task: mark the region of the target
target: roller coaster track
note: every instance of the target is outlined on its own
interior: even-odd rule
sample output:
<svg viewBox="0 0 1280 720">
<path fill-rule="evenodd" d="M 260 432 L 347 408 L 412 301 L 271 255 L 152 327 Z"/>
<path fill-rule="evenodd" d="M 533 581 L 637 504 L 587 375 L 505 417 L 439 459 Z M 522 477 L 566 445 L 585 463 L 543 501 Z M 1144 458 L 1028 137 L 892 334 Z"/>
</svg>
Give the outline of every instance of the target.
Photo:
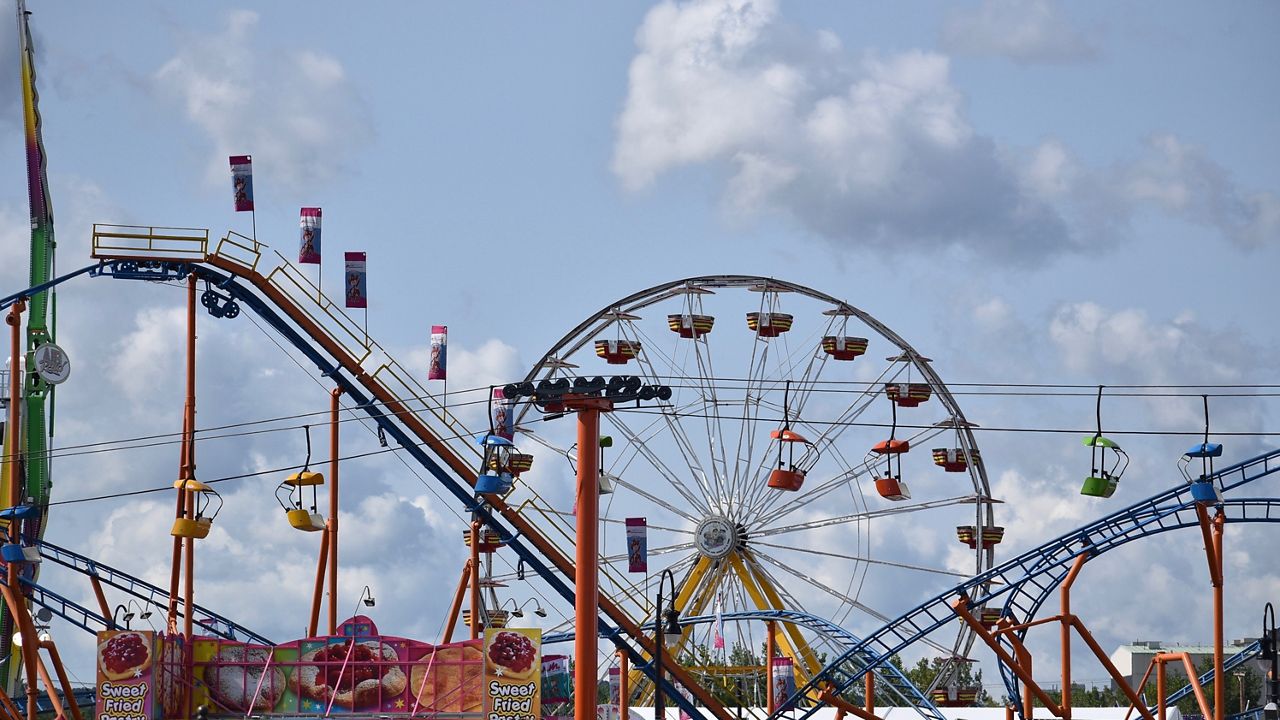
<svg viewBox="0 0 1280 720">
<path fill-rule="evenodd" d="M 1134 540 L 1168 530 L 1198 524 L 1189 484 L 1181 484 L 1106 516 L 1023 553 L 927 601 L 891 621 L 838 656 L 796 693 L 804 695 L 816 689 L 820 683 L 830 682 L 838 692 L 846 692 L 865 675 L 867 666 L 884 666 L 894 654 L 955 619 L 952 603 L 963 594 L 973 606 L 991 606 L 1000 596 L 1009 595 L 1003 613 L 1012 613 L 1020 621 L 1030 620 L 1040 605 L 1064 578 L 1072 561 L 1080 555 L 1095 556 Z M 1220 470 L 1209 477 L 1222 492 L 1230 491 L 1280 470 L 1280 449 Z M 1280 522 L 1280 498 L 1230 500 L 1221 504 L 1229 522 Z M 866 658 L 862 669 L 851 672 L 840 668 L 858 657 Z M 921 715 L 938 720 L 937 710 L 916 706 Z M 807 720 L 817 708 L 804 708 L 793 720 Z"/>
<path fill-rule="evenodd" d="M 1261 654 L 1261 640 L 1256 640 L 1224 661 L 1223 666 L 1224 673 L 1228 672 Z M 1191 683 L 1187 683 L 1183 687 L 1169 695 L 1166 699 L 1166 706 L 1172 706 L 1193 693 L 1195 689 Z M 1203 687 L 1212 681 L 1214 677 L 1214 670 L 1210 669 L 1198 677 L 1199 684 Z M 1155 710 L 1154 706 L 1150 709 Z"/>
<path fill-rule="evenodd" d="M 859 638 L 841 626 L 818 616 L 793 610 L 776 610 L 764 611 L 755 610 L 741 612 L 723 613 L 718 619 L 716 615 L 704 615 L 679 618 L 680 626 L 702 625 L 715 622 L 719 619 L 725 621 L 776 621 L 804 627 L 817 633 L 836 646 L 843 649 L 853 646 L 860 642 Z M 875 674 L 877 692 L 887 689 L 904 707 L 932 707 L 932 702 L 897 667 L 890 663 L 871 668 Z M 574 637 L 573 631 L 543 635 L 543 645 L 571 642 Z M 853 661 L 860 667 L 866 667 L 866 657 L 854 655 Z"/>
<path fill-rule="evenodd" d="M 477 502 L 473 487 L 480 457 L 468 431 L 406 370 L 291 264 L 276 252 L 279 262 L 262 254 L 264 245 L 230 232 L 211 250 L 207 231 L 189 229 L 94 226 L 93 257 L 100 262 L 0 301 L 0 310 L 22 297 L 81 275 L 148 281 L 176 281 L 191 275 L 206 283 L 209 314 L 233 318 L 240 305 L 251 309 L 326 376 L 465 507 L 496 532 L 506 545 L 569 604 L 574 604 L 574 562 L 513 506 L 496 497 Z M 629 655 L 635 667 L 652 677 L 653 640 L 609 597 L 599 596 L 598 631 Z M 732 720 L 721 704 L 680 668 L 669 668 L 662 684 L 678 705 L 700 720 L 709 712 L 719 720 Z M 689 690 L 700 707 L 677 691 L 677 682 Z M 230 302 L 238 304 L 235 314 L 226 312 Z"/>
<path fill-rule="evenodd" d="M 123 591 L 143 602 L 163 610 L 168 607 L 168 591 L 124 572 L 75 552 L 46 541 L 40 541 L 39 546 L 43 560 L 51 561 Z M 271 645 L 271 640 L 215 612 L 197 604 L 193 622 L 212 634 L 228 639 Z M 50 596 L 51 603 L 40 603 L 86 630 L 110 629 L 111 621 L 88 611 L 37 586 L 30 586 Z"/>
</svg>

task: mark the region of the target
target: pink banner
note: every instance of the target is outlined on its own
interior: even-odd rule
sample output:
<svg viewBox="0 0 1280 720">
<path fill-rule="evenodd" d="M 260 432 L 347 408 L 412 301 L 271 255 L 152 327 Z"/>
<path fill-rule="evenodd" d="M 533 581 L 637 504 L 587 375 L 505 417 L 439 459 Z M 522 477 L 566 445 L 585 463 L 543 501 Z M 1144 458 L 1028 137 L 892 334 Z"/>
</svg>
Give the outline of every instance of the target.
<svg viewBox="0 0 1280 720">
<path fill-rule="evenodd" d="M 251 156 L 245 155 L 243 156 L 230 156 L 229 160 L 233 179 L 235 211 L 254 211 L 253 189 L 251 165 Z"/>
<path fill-rule="evenodd" d="M 514 409 L 510 402 L 506 399 L 502 388 L 494 388 L 492 395 L 492 425 L 494 434 L 509 440 L 514 440 Z"/>
<path fill-rule="evenodd" d="M 345 264 L 345 306 L 349 308 L 367 308 L 366 252 L 346 252 L 344 256 Z"/>
<path fill-rule="evenodd" d="M 628 556 L 629 573 L 644 573 L 648 572 L 647 561 L 647 519 L 642 517 L 625 518 L 626 528 L 626 541 Z"/>
<path fill-rule="evenodd" d="M 300 215 L 300 247 L 298 261 L 302 264 L 321 264 L 322 251 L 321 238 L 321 208 L 314 208 L 302 207 Z"/>
<path fill-rule="evenodd" d="M 431 332 L 430 357 L 428 371 L 428 380 L 447 380 L 447 326 L 441 325 L 433 325 Z"/>
</svg>

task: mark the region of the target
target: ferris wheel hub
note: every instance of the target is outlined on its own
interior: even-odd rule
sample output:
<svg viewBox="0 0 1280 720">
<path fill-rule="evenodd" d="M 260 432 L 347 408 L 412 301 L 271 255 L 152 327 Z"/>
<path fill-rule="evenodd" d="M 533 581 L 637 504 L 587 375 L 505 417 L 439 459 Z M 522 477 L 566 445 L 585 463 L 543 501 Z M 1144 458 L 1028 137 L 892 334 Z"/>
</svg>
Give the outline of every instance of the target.
<svg viewBox="0 0 1280 720">
<path fill-rule="evenodd" d="M 694 537 L 695 547 L 701 555 L 713 560 L 722 559 L 743 545 L 746 538 L 742 528 L 727 518 L 719 515 L 711 515 L 702 520 L 695 529 Z"/>
</svg>

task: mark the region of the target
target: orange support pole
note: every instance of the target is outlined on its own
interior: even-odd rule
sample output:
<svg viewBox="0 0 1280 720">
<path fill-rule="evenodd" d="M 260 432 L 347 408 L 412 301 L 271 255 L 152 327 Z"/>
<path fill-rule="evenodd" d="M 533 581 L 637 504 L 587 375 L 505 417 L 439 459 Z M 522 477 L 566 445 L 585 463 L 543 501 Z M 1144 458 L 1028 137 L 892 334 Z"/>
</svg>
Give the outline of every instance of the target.
<svg viewBox="0 0 1280 720">
<path fill-rule="evenodd" d="M 167 614 L 167 631 L 172 634 L 176 634 L 182 560 L 182 538 L 174 535 L 172 553 L 170 590 Z M 176 493 L 175 521 L 184 516 L 186 505 L 185 500 L 186 490 L 180 487 Z M 185 420 L 183 443 L 185 447 Z M 182 454 L 185 458 L 185 449 Z"/>
<path fill-rule="evenodd" d="M 325 531 L 329 541 L 328 574 L 329 589 L 328 622 L 330 635 L 335 635 L 337 630 L 338 572 L 338 539 L 339 521 L 338 517 L 339 497 L 338 491 L 339 479 L 339 414 L 340 406 L 339 399 L 343 391 L 339 386 L 331 390 L 330 437 L 329 519 Z"/>
<path fill-rule="evenodd" d="M 51 662 L 68 702 L 74 720 L 83 720 L 82 714 L 74 696 L 74 690 L 70 682 L 54 641 L 42 641 L 40 647 L 46 649 L 49 654 Z"/>
<path fill-rule="evenodd" d="M 1184 652 L 1173 655 L 1172 659 L 1181 660 L 1185 670 L 1198 704 L 1203 715 L 1207 717 L 1211 714 L 1209 710 L 1208 703 L 1199 682 L 1195 667 L 1189 653 Z"/>
<path fill-rule="evenodd" d="M 775 642 L 775 621 L 769 619 L 766 623 L 766 646 L 765 669 L 766 693 L 766 706 L 768 714 L 772 715 L 775 711 L 777 700 L 775 696 L 772 674 L 772 660 L 776 653 Z"/>
<path fill-rule="evenodd" d="M 612 402 L 597 398 L 581 398 L 565 403 L 578 415 L 577 433 L 578 449 L 575 590 L 575 655 L 574 660 L 575 720 L 595 720 L 598 662 L 598 540 L 597 536 L 599 495 L 599 427 L 600 413 L 612 409 Z"/>
<path fill-rule="evenodd" d="M 1103 650 L 1078 618 L 1073 617 L 1071 621 L 1077 632 L 1094 653 L 1098 660 L 1104 667 L 1117 685 L 1143 717 L 1147 720 L 1155 720 L 1145 704 L 1132 688 L 1127 680 L 1117 669 Z"/>
<path fill-rule="evenodd" d="M 440 644 L 448 644 L 451 640 L 457 618 L 461 608 L 465 592 L 469 584 L 472 564 L 470 558 L 464 565 L 460 580 L 447 616 L 447 624 Z"/>
<path fill-rule="evenodd" d="M 1167 708 L 1166 697 L 1167 693 L 1166 678 L 1164 663 L 1159 660 L 1155 661 L 1156 668 L 1157 702 L 1158 720 L 1167 720 Z"/>
<path fill-rule="evenodd" d="M 830 686 L 823 688 L 819 695 L 819 699 L 825 703 L 833 706 L 837 708 L 836 718 L 843 718 L 846 713 L 851 714 L 863 720 L 881 720 L 878 716 L 868 712 L 862 708 L 850 703 L 835 695 Z"/>
<path fill-rule="evenodd" d="M 37 703 L 39 692 L 37 685 L 37 673 L 32 670 L 39 667 L 37 634 L 31 616 L 25 603 L 12 589 L 16 584 L 0 585 L 0 592 L 24 642 L 20 649 L 23 661 L 27 668 L 26 677 L 26 686 L 27 702 L 26 711 L 28 720 L 37 720 Z M 15 563 L 10 563 L 11 581 L 15 572 Z"/>
<path fill-rule="evenodd" d="M 1014 705 L 1010 704 L 1005 704 L 1005 720 L 1015 720 L 1015 710 Z"/>
<path fill-rule="evenodd" d="M 619 716 L 620 720 L 629 720 L 629 658 L 626 651 L 621 650 L 618 652 L 619 662 Z"/>
<path fill-rule="evenodd" d="M 867 713 L 874 714 L 875 710 L 875 676 L 873 671 L 868 669 L 865 678 L 865 688 L 864 693 L 865 709 Z"/>
<path fill-rule="evenodd" d="M 1062 649 L 1061 654 L 1061 669 L 1062 685 L 1061 698 L 1062 720 L 1071 720 L 1071 660 L 1070 589 L 1088 558 L 1087 554 L 1081 554 L 1076 558 L 1061 587 L 1060 593 L 1061 603 L 1061 619 L 1060 636 Z"/>
<path fill-rule="evenodd" d="M 1038 699 L 1056 716 L 1061 716 L 1060 708 L 1044 690 L 1035 682 L 1030 669 L 1031 662 L 1029 653 L 1022 652 L 1023 658 L 1017 661 L 997 642 L 989 631 L 981 625 L 968 609 L 969 597 L 962 595 L 953 603 L 953 609 L 989 647 L 997 656 L 1022 682 L 1026 691 L 1030 693 L 1024 700 L 1024 712 L 1025 720 L 1031 720 L 1032 715 L 1030 711 L 1033 706 L 1031 695 Z M 1010 638 L 1014 643 L 1016 648 L 1022 649 L 1016 635 L 1010 634 Z"/>
<path fill-rule="evenodd" d="M 479 549 L 481 530 L 481 524 L 479 520 L 473 520 L 471 525 L 470 598 L 470 613 L 471 619 L 469 624 L 470 638 L 474 640 L 480 637 L 481 622 L 480 613 L 480 599 L 481 595 Z"/>
<path fill-rule="evenodd" d="M 37 652 L 34 656 L 35 658 L 35 667 L 41 681 L 44 685 L 46 689 L 46 693 L 53 711 L 54 718 L 66 718 L 61 698 L 43 661 Z"/>
<path fill-rule="evenodd" d="M 107 601 L 100 581 L 97 575 L 91 575 L 90 578 L 91 585 L 103 616 L 109 623 L 112 618 L 112 611 Z"/>
<path fill-rule="evenodd" d="M 1224 639 L 1223 616 L 1223 594 L 1224 576 L 1223 553 L 1223 536 L 1225 520 L 1223 510 L 1219 508 L 1213 520 L 1213 559 L 1215 563 L 1217 581 L 1213 588 L 1214 622 L 1214 720 L 1224 720 L 1225 708 Z M 1190 672 L 1190 677 L 1194 677 L 1194 667 Z"/>
<path fill-rule="evenodd" d="M 310 617 L 308 627 L 308 637 L 317 637 L 319 617 L 324 589 L 325 572 L 328 555 L 330 533 L 326 524 L 326 530 L 322 534 L 318 558 L 318 563 Z"/>
<path fill-rule="evenodd" d="M 196 301 L 197 280 L 193 272 L 188 277 L 188 297 L 187 320 L 188 326 L 186 368 L 187 395 L 185 425 L 185 445 L 186 453 L 183 464 L 183 478 L 195 479 L 195 434 L 196 395 L 195 391 L 196 373 Z M 190 644 L 193 634 L 194 608 L 194 571 L 195 537 L 184 538 L 185 583 L 184 588 L 184 638 Z M 187 518 L 194 518 L 196 501 L 194 492 L 187 490 L 185 494 Z"/>
</svg>

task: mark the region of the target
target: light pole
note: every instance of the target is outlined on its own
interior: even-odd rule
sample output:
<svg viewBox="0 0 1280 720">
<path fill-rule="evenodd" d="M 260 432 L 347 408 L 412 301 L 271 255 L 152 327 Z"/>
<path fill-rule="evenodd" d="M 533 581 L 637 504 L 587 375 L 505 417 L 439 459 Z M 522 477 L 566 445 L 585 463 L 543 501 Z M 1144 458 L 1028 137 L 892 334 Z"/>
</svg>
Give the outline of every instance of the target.
<svg viewBox="0 0 1280 720">
<path fill-rule="evenodd" d="M 655 655 L 654 666 L 655 688 L 655 720 L 665 720 L 665 705 L 662 687 L 663 670 L 662 659 L 668 642 L 672 648 L 678 645 L 681 635 L 678 613 L 675 607 L 676 583 L 670 569 L 666 567 L 660 576 L 655 607 Z M 663 609 L 663 593 L 664 581 L 670 578 L 671 598 L 666 610 Z"/>
<path fill-rule="evenodd" d="M 112 617 L 112 623 L 115 629 L 119 629 L 120 625 L 116 618 L 119 616 L 123 619 L 126 631 L 131 629 L 130 623 L 135 614 L 125 604 L 121 604 L 116 607 Z M 122 615 L 120 611 L 124 611 Z"/>
<path fill-rule="evenodd" d="M 1270 666 L 1264 681 L 1264 698 L 1267 702 L 1264 707 L 1263 716 L 1265 720 L 1280 720 L 1280 711 L 1277 706 L 1280 702 L 1280 646 L 1280 633 L 1277 629 L 1274 609 L 1271 603 L 1267 603 L 1264 608 L 1264 613 L 1261 643 L 1261 659 L 1268 662 Z"/>
</svg>

